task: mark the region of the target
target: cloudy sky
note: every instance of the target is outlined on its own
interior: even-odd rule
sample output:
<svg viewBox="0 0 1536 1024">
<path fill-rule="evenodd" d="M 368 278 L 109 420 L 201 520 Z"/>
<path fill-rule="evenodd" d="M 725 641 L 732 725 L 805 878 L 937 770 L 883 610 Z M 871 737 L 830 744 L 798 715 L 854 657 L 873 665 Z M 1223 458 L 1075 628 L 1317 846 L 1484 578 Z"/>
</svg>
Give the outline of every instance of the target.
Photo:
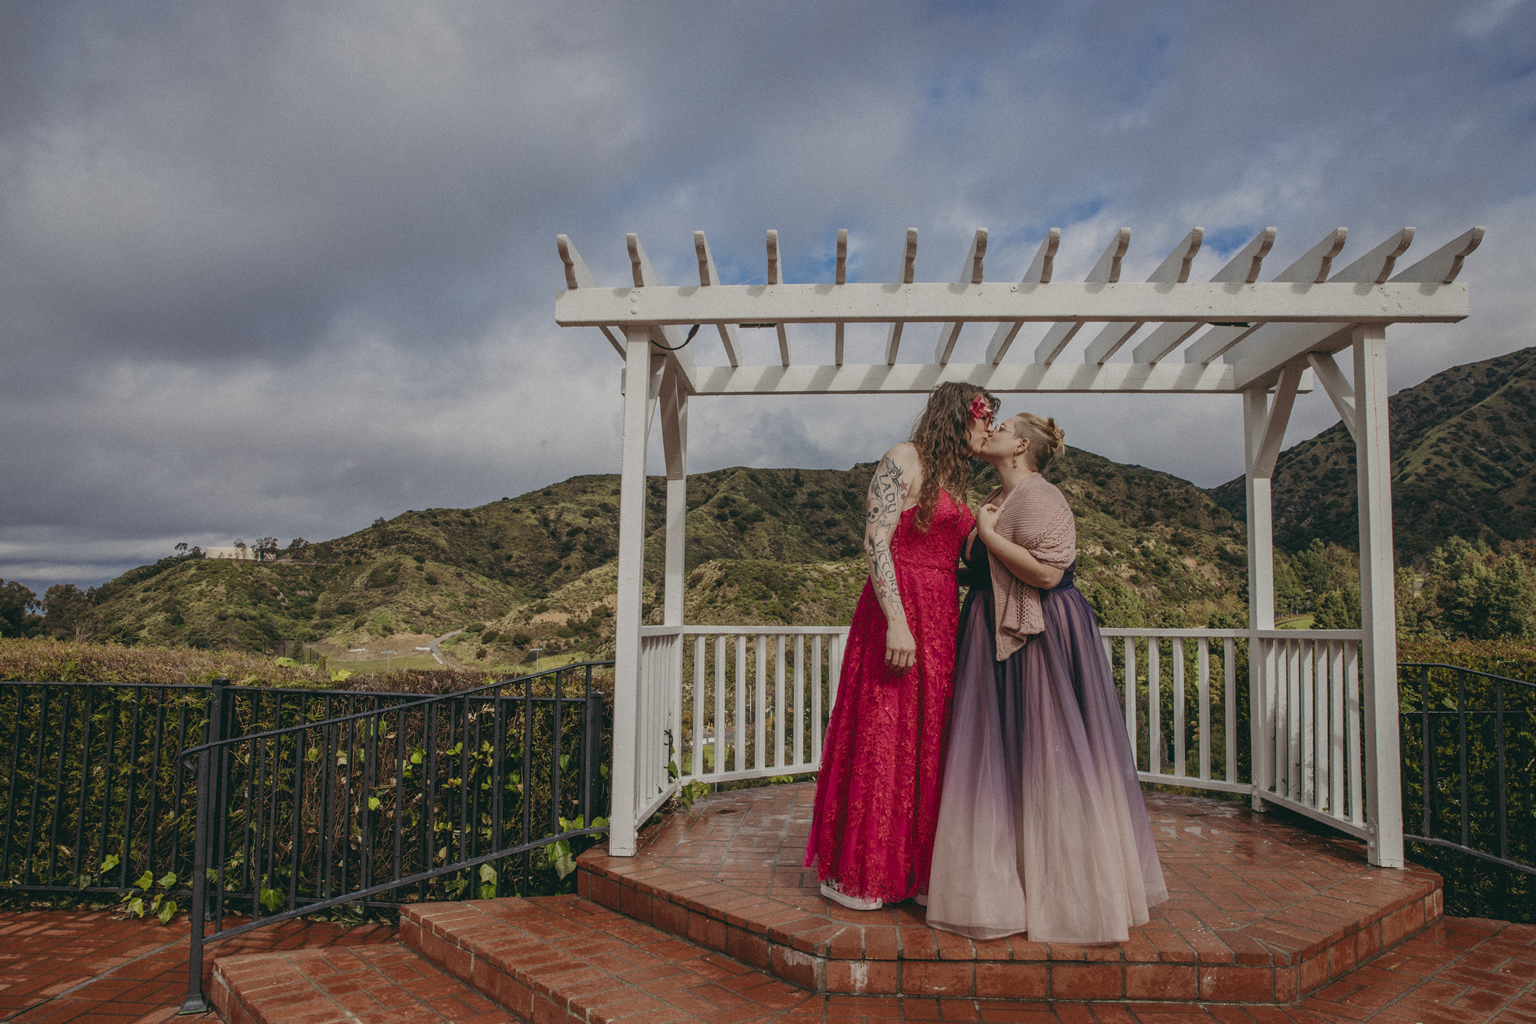
<svg viewBox="0 0 1536 1024">
<path fill-rule="evenodd" d="M 693 229 L 705 229 L 727 284 L 763 280 L 765 229 L 779 229 L 789 280 L 830 280 L 836 229 L 850 230 L 850 280 L 892 280 L 907 227 L 919 228 L 918 279 L 952 280 L 976 227 L 989 228 L 988 278 L 1018 278 L 1046 229 L 1063 228 L 1058 279 L 1080 278 L 1118 226 L 1133 228 L 1124 277 L 1141 280 L 1193 225 L 1207 228 L 1195 280 L 1266 224 L 1278 227 L 1272 273 L 1340 224 L 1351 228 L 1345 261 L 1407 224 L 1419 230 L 1409 261 L 1478 223 L 1489 235 L 1465 269 L 1474 315 L 1462 325 L 1403 327 L 1390 334 L 1394 389 L 1455 364 L 1536 344 L 1531 274 L 1536 218 L 1536 2 L 1513 0 L 1377 4 L 603 3 L 381 2 L 77 3 L 0 3 L 0 575 L 42 590 L 54 582 L 94 583 L 188 542 L 211 546 L 263 535 L 328 539 L 413 507 L 477 505 L 579 473 L 618 471 L 621 362 L 595 330 L 557 329 L 552 306 L 563 281 L 554 235 L 568 232 L 602 283 L 627 281 L 624 232 L 637 231 L 665 281 L 689 282 Z M 918 406 L 912 398 L 699 399 L 690 410 L 692 470 L 738 465 L 848 468 L 902 439 Z M 1027 404 L 1064 422 L 1069 443 L 1212 485 L 1242 472 L 1237 399 L 1046 396 Z M 1300 400 L 1287 442 L 1307 437 L 1336 420 L 1321 392 Z M 747 331 L 747 362 L 776 360 L 773 332 Z M 876 336 L 852 333 L 849 361 L 876 359 Z M 989 331 L 963 336 L 956 361 L 978 360 Z M 796 345 L 812 359 L 831 342 L 806 333 Z"/>
</svg>

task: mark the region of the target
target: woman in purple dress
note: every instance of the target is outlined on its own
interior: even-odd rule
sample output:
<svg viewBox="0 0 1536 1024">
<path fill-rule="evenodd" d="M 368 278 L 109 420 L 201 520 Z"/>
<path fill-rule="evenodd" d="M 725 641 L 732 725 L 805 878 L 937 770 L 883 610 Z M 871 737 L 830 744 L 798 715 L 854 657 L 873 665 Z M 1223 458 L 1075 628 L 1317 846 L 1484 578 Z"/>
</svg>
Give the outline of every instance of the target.
<svg viewBox="0 0 1536 1024">
<path fill-rule="evenodd" d="M 927 924 L 982 940 L 1026 931 L 1033 942 L 1088 943 L 1126 942 L 1129 928 L 1149 921 L 1148 908 L 1168 898 L 1111 672 L 1093 611 L 1072 583 L 1076 557 L 1075 519 L 1060 491 L 1039 474 L 1062 446 L 1062 432 L 1053 421 L 1025 413 L 1007 420 L 988 437 L 980 455 L 998 469 L 1003 485 L 987 498 L 964 556 L 970 590 L 961 615 L 952 719 L 930 882 Z"/>
</svg>

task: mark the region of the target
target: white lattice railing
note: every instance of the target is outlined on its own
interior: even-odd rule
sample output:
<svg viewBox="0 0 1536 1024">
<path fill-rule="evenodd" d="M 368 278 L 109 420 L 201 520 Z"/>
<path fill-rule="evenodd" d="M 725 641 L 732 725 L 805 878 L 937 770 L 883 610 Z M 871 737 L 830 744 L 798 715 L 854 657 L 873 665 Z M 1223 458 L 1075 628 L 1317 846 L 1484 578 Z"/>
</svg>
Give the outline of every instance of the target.
<svg viewBox="0 0 1536 1024">
<path fill-rule="evenodd" d="M 1292 630 L 1107 629 L 1101 630 L 1123 703 L 1126 730 L 1136 751 L 1138 775 L 1145 782 L 1242 793 L 1255 792 L 1262 799 L 1321 820 L 1357 836 L 1368 837 L 1364 808 L 1359 654 L 1362 634 L 1359 630 L 1300 631 Z"/>
<path fill-rule="evenodd" d="M 670 713 L 643 727 L 642 736 L 661 736 L 656 744 L 662 791 L 667 790 L 667 762 L 675 764 L 678 782 L 713 782 L 814 772 L 818 769 L 823 733 L 835 699 L 846 627 L 734 626 L 643 627 L 642 632 L 642 693 L 671 690 Z"/>
<path fill-rule="evenodd" d="M 1360 652 L 1363 633 L 1359 630 L 1286 631 L 1259 631 L 1252 660 L 1258 725 L 1255 729 L 1255 784 L 1262 798 L 1327 823 L 1362 838 L 1371 838 L 1367 825 L 1363 775 L 1364 755 L 1361 728 Z"/>
<path fill-rule="evenodd" d="M 1106 628 L 1102 630 L 1142 782 L 1252 794 L 1361 836 L 1367 836 L 1363 795 L 1359 650 L 1362 636 L 1359 630 L 1317 631 Z M 802 774 L 818 770 L 823 733 L 836 697 L 846 627 L 650 626 L 641 630 L 637 763 L 637 820 L 643 821 L 682 784 Z"/>
<path fill-rule="evenodd" d="M 1251 785 L 1239 779 L 1239 752 L 1247 746 L 1249 737 L 1239 735 L 1239 709 L 1238 646 L 1247 642 L 1246 630 L 1103 628 L 1104 646 L 1121 693 L 1126 731 L 1135 750 L 1139 777 L 1146 782 L 1247 793 Z"/>
</svg>

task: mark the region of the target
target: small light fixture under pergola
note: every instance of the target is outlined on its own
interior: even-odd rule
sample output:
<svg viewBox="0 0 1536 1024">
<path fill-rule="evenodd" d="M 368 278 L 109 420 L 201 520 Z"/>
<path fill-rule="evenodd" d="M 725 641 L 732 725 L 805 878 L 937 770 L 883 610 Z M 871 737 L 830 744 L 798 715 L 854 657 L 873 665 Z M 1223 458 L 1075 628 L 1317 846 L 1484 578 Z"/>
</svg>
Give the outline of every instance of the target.
<svg viewBox="0 0 1536 1024">
<path fill-rule="evenodd" d="M 600 287 L 566 235 L 557 236 L 567 286 L 555 299 L 560 326 L 598 328 L 624 361 L 625 395 L 616 623 L 613 789 L 610 852 L 633 855 L 637 827 L 683 783 L 816 771 L 824 714 L 835 696 L 840 631 L 831 627 L 700 627 L 683 623 L 687 410 L 691 398 L 722 395 L 921 393 L 944 381 L 967 381 L 995 392 L 1242 394 L 1249 553 L 1249 627 L 1244 630 L 1105 630 L 1106 648 L 1121 638 L 1127 679 L 1137 679 L 1136 650 L 1143 650 L 1149 674 L 1145 780 L 1241 793 L 1306 814 L 1365 840 L 1372 864 L 1402 866 L 1403 848 L 1397 726 L 1396 653 L 1386 362 L 1387 324 L 1460 322 L 1469 312 L 1468 291 L 1455 278 L 1484 233 L 1476 227 L 1398 271 L 1415 231 L 1406 227 L 1336 270 L 1348 232 L 1338 227 L 1279 273 L 1261 281 L 1276 229 L 1262 230 L 1206 282 L 1188 280 L 1205 232 L 1196 226 L 1142 283 L 1120 280 L 1131 229 L 1119 229 L 1082 282 L 1054 279 L 1061 229 L 1050 229 L 1021 277 L 989 282 L 984 274 L 988 231 L 978 229 L 953 283 L 916 281 L 917 230 L 908 230 L 896 280 L 877 284 L 847 281 L 848 232 L 838 231 L 833 282 L 785 282 L 778 233 L 768 231 L 766 284 L 722 285 L 703 231 L 694 232 L 699 285 L 663 286 L 635 234 L 626 236 L 633 285 Z M 1362 629 L 1283 633 L 1275 629 L 1270 481 L 1296 393 L 1320 381 L 1357 444 Z M 667 483 L 662 625 L 642 625 L 646 446 L 659 405 Z M 1251 780 L 1239 780 L 1233 648 L 1237 641 L 1249 644 Z M 698 755 L 679 769 L 684 723 L 704 719 L 708 636 L 714 636 L 713 764 Z M 831 364 L 797 362 L 786 329 L 789 324 L 826 325 L 834 344 Z M 886 324 L 883 362 L 845 363 L 845 326 Z M 1161 643 L 1173 644 L 1173 756 L 1167 765 L 1158 694 Z M 744 365 L 738 328 L 774 329 L 779 362 Z M 1185 722 L 1185 642 L 1197 646 L 1198 729 Z M 982 362 L 955 363 L 956 341 L 971 324 L 991 332 Z M 1227 697 L 1213 704 L 1207 661 L 1213 644 L 1223 645 Z M 724 350 L 725 366 L 696 366 L 691 352 L 713 332 Z M 692 717 L 683 715 L 685 636 L 695 639 Z M 1024 323 L 1049 324 L 1033 352 L 1018 360 L 1014 344 Z M 1134 687 L 1126 686 L 1126 723 L 1135 747 L 1140 727 Z M 823 709 L 819 667 L 806 676 L 804 655 L 818 667 L 826 639 L 829 705 Z M 1211 750 L 1213 705 L 1225 711 L 1224 750 Z M 1079 334 L 1088 339 L 1080 360 L 1062 358 Z M 727 715 L 734 721 L 734 765 L 727 765 Z M 756 679 L 750 678 L 747 637 L 756 637 Z M 1347 378 L 1334 356 L 1349 349 L 1353 373 Z M 1198 743 L 1198 768 L 1191 774 L 1186 738 Z M 920 341 L 917 325 L 937 324 L 934 340 Z M 737 638 L 734 670 L 725 651 L 728 634 Z M 1213 774 L 1213 752 L 1225 766 Z"/>
</svg>

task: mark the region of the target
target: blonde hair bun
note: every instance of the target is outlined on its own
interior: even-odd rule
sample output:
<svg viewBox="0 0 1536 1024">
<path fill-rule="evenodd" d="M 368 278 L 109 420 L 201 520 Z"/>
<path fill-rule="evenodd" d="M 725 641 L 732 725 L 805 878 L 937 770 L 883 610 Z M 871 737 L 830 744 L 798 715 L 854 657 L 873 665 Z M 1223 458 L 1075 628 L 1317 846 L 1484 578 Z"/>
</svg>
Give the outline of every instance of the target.
<svg viewBox="0 0 1536 1024">
<path fill-rule="evenodd" d="M 1064 446 L 1064 430 L 1056 425 L 1054 418 L 1046 418 L 1025 411 L 1012 418 L 1021 421 L 1031 436 L 1035 450 L 1036 469 L 1043 471 Z"/>
</svg>

